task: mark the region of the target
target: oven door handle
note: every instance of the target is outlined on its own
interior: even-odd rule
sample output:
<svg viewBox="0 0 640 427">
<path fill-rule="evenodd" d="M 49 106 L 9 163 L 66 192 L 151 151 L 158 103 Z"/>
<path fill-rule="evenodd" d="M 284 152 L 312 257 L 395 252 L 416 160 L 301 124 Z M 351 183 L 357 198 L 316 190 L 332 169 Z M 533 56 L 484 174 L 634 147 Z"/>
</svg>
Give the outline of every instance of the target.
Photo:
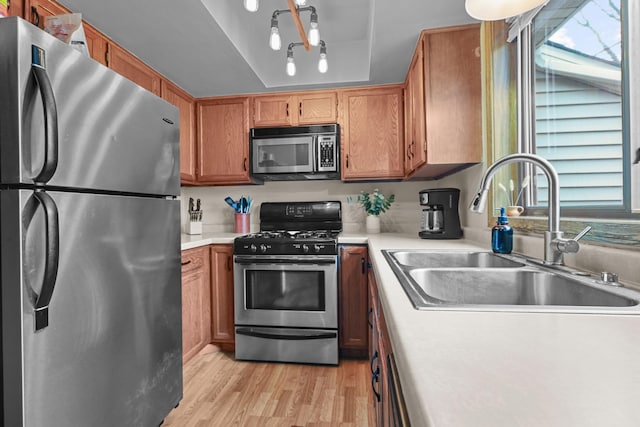
<svg viewBox="0 0 640 427">
<path fill-rule="evenodd" d="M 291 340 L 303 340 L 326 339 L 330 339 L 337 338 L 337 332 L 311 332 L 297 335 L 283 334 L 272 333 L 261 331 L 251 328 L 236 328 L 236 334 L 268 339 Z"/>
<path fill-rule="evenodd" d="M 236 256 L 234 260 L 235 263 L 240 264 L 252 265 L 259 264 L 276 264 L 299 265 L 303 264 L 306 265 L 327 265 L 336 263 L 335 257 L 324 259 L 315 258 L 305 259 L 302 257 L 295 259 L 287 259 L 275 258 L 265 259 L 250 257 L 242 257 Z"/>
</svg>

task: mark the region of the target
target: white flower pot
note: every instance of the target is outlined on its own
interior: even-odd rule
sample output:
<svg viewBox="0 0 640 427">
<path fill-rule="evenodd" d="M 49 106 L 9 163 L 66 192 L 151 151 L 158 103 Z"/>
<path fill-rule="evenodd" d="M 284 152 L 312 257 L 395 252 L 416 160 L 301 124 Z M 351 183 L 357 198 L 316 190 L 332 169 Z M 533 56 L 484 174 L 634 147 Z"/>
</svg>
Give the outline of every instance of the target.
<svg viewBox="0 0 640 427">
<path fill-rule="evenodd" d="M 380 217 L 375 215 L 367 215 L 366 220 L 366 232 L 369 234 L 375 234 L 380 233 Z"/>
</svg>

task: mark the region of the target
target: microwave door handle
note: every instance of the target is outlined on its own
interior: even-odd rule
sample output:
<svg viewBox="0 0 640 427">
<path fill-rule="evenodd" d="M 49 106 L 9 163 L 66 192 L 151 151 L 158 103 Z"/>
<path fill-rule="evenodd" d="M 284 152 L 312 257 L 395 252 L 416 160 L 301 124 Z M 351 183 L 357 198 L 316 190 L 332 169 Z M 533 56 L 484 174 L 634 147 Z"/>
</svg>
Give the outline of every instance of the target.
<svg viewBox="0 0 640 427">
<path fill-rule="evenodd" d="M 312 161 L 313 159 L 313 171 L 315 172 L 319 171 L 319 167 L 320 167 L 319 163 L 320 149 L 319 136 L 314 134 L 313 139 L 314 155 Z"/>
</svg>

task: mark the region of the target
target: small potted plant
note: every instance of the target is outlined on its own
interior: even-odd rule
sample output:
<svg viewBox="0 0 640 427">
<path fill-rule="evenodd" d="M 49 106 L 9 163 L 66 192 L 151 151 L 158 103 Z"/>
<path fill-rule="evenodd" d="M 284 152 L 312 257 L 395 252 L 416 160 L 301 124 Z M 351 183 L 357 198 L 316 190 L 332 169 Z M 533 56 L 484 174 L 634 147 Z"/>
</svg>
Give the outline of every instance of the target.
<svg viewBox="0 0 640 427">
<path fill-rule="evenodd" d="M 374 189 L 373 193 L 362 192 L 358 197 L 358 201 L 365 211 L 367 215 L 366 220 L 366 229 L 367 233 L 380 233 L 380 220 L 379 215 L 388 210 L 395 199 L 395 195 L 393 194 L 387 197 L 380 193 L 378 189 Z"/>
</svg>

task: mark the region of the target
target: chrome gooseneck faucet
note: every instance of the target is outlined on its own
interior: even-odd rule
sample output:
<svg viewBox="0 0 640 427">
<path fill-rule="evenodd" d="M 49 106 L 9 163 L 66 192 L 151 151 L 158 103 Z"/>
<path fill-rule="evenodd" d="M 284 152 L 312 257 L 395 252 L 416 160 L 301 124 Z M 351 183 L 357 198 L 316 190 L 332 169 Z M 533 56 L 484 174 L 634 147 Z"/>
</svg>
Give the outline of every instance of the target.
<svg viewBox="0 0 640 427">
<path fill-rule="evenodd" d="M 546 176 L 549 184 L 548 189 L 548 230 L 544 235 L 544 263 L 554 265 L 564 265 L 564 253 L 576 253 L 579 249 L 578 240 L 592 229 L 589 225 L 573 239 L 567 239 L 563 238 L 564 233 L 560 229 L 559 177 L 556 171 L 549 161 L 539 156 L 531 154 L 518 153 L 505 156 L 493 163 L 485 172 L 481 180 L 479 190 L 470 205 L 470 211 L 476 213 L 482 213 L 486 207 L 488 190 L 496 171 L 503 166 L 514 163 L 523 162 L 529 162 L 541 168 Z"/>
</svg>

